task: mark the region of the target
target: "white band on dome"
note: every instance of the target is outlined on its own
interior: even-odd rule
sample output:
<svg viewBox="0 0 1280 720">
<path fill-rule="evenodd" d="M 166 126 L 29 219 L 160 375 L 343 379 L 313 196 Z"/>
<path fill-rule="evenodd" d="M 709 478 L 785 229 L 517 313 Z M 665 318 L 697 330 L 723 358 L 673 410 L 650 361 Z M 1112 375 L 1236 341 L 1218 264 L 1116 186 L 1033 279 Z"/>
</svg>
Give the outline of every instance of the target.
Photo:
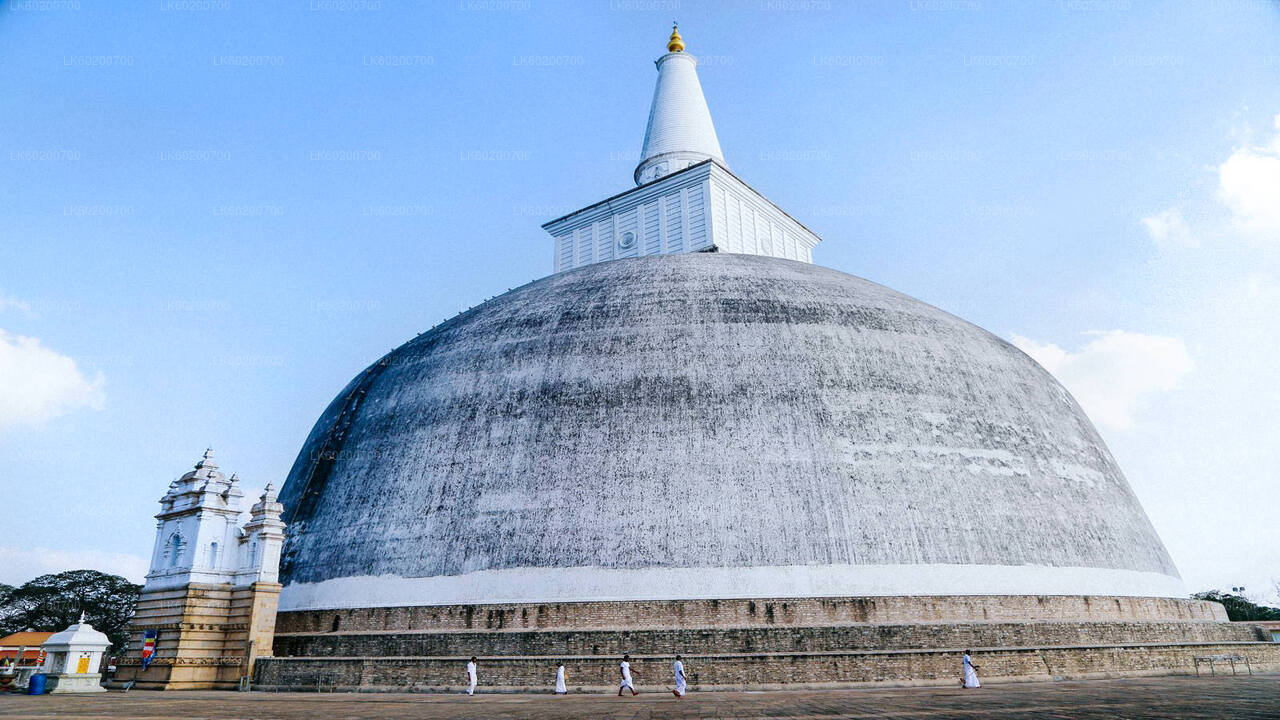
<svg viewBox="0 0 1280 720">
<path fill-rule="evenodd" d="M 280 602 L 280 611 L 346 608 L 505 603 L 827 597 L 986 595 L 1079 595 L 1161 597 L 1187 597 L 1181 579 L 1155 572 L 1077 567 L 965 565 L 927 565 L 810 565 L 759 567 L 609 569 L 588 567 L 488 570 L 453 576 L 406 578 L 388 575 L 337 578 L 316 583 L 297 583 L 284 587 Z"/>
</svg>

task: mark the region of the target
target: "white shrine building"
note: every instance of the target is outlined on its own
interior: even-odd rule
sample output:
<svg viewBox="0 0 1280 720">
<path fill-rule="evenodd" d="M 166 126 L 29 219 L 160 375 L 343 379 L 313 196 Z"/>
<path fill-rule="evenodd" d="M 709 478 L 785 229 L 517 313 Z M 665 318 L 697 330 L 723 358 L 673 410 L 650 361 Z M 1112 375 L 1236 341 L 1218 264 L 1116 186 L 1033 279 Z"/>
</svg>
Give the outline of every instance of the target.
<svg viewBox="0 0 1280 720">
<path fill-rule="evenodd" d="M 235 473 L 229 478 L 219 470 L 210 448 L 193 469 L 173 482 L 162 500 L 150 567 L 145 587 L 151 589 L 177 587 L 193 583 L 227 583 L 246 585 L 256 582 L 276 583 L 283 526 L 278 513 L 270 513 L 269 505 L 278 505 L 274 488 L 269 484 L 253 511 L 252 520 L 242 529 L 239 524 L 243 494 Z"/>
<path fill-rule="evenodd" d="M 99 671 L 103 654 L 111 643 L 107 636 L 87 623 L 83 610 L 78 622 L 48 638 L 41 646 L 47 657 L 39 672 L 46 675 L 46 692 L 51 694 L 105 692 L 100 683 L 102 677 Z"/>
<path fill-rule="evenodd" d="M 633 173 L 636 187 L 542 225 L 555 238 L 555 269 L 556 273 L 603 261 L 648 255 L 706 252 L 743 253 L 812 262 L 811 251 L 822 239 L 731 172 L 725 161 L 696 71 L 697 59 L 688 53 L 677 30 L 673 29 L 666 54 L 656 60 L 658 75 L 640 162 Z"/>
<path fill-rule="evenodd" d="M 141 689 L 205 689 L 234 687 L 251 672 L 254 659 L 271 651 L 280 586 L 277 578 L 285 525 L 281 520 L 283 508 L 271 483 L 250 510 L 249 522 L 240 526 L 243 494 L 236 474 L 228 478 L 213 460 L 212 450 L 207 450 L 193 469 L 171 483 L 161 500 L 150 568 L 130 627 L 130 642 L 125 656 L 119 660 L 116 681 L 134 680 Z M 143 651 L 149 636 L 154 640 L 154 655 L 144 666 Z"/>
</svg>

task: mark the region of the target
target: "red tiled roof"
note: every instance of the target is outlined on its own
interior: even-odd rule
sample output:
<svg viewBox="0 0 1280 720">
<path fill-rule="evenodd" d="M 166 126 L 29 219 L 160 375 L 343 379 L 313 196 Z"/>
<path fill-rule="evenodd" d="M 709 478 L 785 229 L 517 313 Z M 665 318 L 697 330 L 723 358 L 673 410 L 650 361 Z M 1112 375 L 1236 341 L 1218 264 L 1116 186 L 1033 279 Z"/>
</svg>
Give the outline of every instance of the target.
<svg viewBox="0 0 1280 720">
<path fill-rule="evenodd" d="M 24 646 L 31 647 L 38 647 L 54 634 L 53 632 L 34 632 L 26 631 L 14 633 L 0 639 L 0 647 L 8 647 L 15 648 Z"/>
</svg>

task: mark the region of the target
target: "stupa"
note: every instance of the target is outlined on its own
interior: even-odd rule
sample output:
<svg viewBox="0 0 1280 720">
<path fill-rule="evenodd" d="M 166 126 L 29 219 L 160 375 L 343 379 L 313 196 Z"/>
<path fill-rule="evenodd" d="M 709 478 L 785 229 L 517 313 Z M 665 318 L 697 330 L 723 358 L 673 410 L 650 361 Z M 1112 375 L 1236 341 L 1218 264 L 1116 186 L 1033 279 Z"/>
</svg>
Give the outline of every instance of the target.
<svg viewBox="0 0 1280 720">
<path fill-rule="evenodd" d="M 259 659 L 255 684 L 266 688 L 323 684 L 350 690 L 457 687 L 465 657 L 480 655 L 484 685 L 542 688 L 561 659 L 584 688 L 613 685 L 616 656 L 629 651 L 642 678 L 663 676 L 674 653 L 683 653 L 695 687 L 955 682 L 961 648 L 974 648 L 989 680 L 1189 671 L 1193 655 L 1212 651 L 1248 653 L 1262 666 L 1280 659 L 1252 626 L 1227 624 L 1220 605 L 1187 599 L 1177 571 L 1109 451 L 1081 408 L 1050 374 L 1002 338 L 900 292 L 811 263 L 819 237 L 728 169 L 696 71 L 696 61 L 674 29 L 662 57 L 635 187 L 543 225 L 553 239 L 556 273 L 491 300 L 413 339 L 358 374 L 324 411 L 301 450 L 281 494 L 287 525 L 274 658 Z"/>
</svg>

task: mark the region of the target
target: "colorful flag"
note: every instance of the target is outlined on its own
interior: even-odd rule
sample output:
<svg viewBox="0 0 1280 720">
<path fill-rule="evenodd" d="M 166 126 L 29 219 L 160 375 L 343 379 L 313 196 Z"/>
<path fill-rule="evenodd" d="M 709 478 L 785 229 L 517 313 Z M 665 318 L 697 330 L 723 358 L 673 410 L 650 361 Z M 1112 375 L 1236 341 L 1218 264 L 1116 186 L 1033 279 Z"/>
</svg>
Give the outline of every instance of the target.
<svg viewBox="0 0 1280 720">
<path fill-rule="evenodd" d="M 144 641 L 141 654 L 142 664 L 142 669 L 145 670 L 154 658 L 157 636 L 157 630 L 154 629 L 144 630 Z"/>
</svg>

